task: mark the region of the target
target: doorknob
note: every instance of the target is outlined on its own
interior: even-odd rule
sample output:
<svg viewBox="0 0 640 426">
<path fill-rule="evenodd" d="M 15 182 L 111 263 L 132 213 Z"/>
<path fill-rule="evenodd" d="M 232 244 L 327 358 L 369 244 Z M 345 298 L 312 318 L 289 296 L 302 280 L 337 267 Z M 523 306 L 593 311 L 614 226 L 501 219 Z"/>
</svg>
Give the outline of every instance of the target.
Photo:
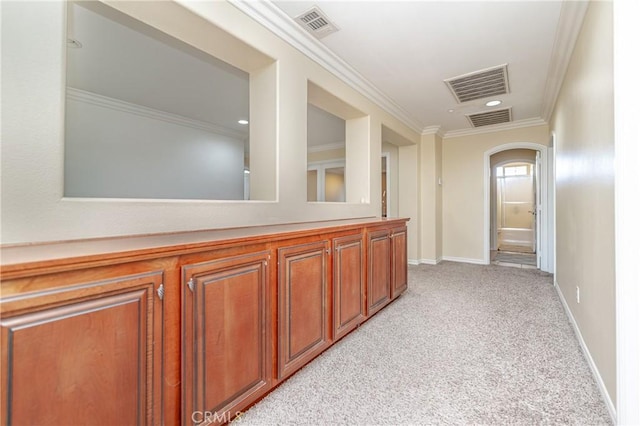
<svg viewBox="0 0 640 426">
<path fill-rule="evenodd" d="M 536 211 L 527 211 L 533 215 L 536 215 Z"/>
</svg>

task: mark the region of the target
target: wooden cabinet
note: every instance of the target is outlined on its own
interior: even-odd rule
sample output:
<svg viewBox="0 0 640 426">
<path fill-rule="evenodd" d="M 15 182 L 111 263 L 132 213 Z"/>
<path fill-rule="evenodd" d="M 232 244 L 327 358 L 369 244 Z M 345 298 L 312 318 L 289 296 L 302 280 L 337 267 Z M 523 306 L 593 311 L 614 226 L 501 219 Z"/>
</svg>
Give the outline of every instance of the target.
<svg viewBox="0 0 640 426">
<path fill-rule="evenodd" d="M 374 314 L 406 290 L 408 282 L 407 269 L 407 226 L 386 229 L 373 230 L 368 233 L 368 290 L 367 294 L 368 300 L 368 316 Z"/>
<path fill-rule="evenodd" d="M 162 420 L 161 402 L 162 364 L 162 301 L 157 293 L 162 284 L 162 271 L 15 295 L 2 298 L 1 340 L 2 352 L 2 425 L 51 425 L 92 423 L 110 425 L 160 424 Z"/>
<path fill-rule="evenodd" d="M 0 426 L 28 424 L 47 425 L 73 424 L 144 425 L 218 423 L 228 422 L 308 362 L 398 296 L 407 287 L 406 219 L 368 219 L 292 224 L 1 247 L 0 308 Z"/>
<path fill-rule="evenodd" d="M 391 299 L 391 281 L 390 266 L 391 247 L 388 229 L 383 229 L 370 232 L 368 235 L 368 283 L 367 292 L 368 316 L 372 315 L 389 303 Z"/>
<path fill-rule="evenodd" d="M 260 252 L 191 265 L 183 266 L 183 289 L 184 375 L 185 385 L 183 389 L 185 402 L 183 424 L 198 424 L 204 421 L 223 423 L 232 420 L 236 414 L 267 391 L 270 385 L 270 350 L 269 327 L 270 323 L 268 282 L 269 272 L 269 252 Z"/>
<path fill-rule="evenodd" d="M 279 296 L 278 317 L 278 379 L 284 379 L 328 347 L 330 343 L 329 328 L 329 295 L 327 267 L 327 261 L 329 249 L 327 240 L 278 248 L 278 292 Z"/>
<path fill-rule="evenodd" d="M 398 227 L 391 230 L 390 238 L 391 242 L 391 295 L 392 299 L 396 298 L 407 289 L 408 283 L 408 279 L 407 270 L 408 266 L 407 253 L 407 227 Z"/>
<path fill-rule="evenodd" d="M 366 305 L 365 301 L 366 293 L 365 282 L 363 238 L 361 234 L 356 234 L 333 239 L 333 332 L 334 340 L 341 338 L 364 321 L 366 313 Z"/>
</svg>

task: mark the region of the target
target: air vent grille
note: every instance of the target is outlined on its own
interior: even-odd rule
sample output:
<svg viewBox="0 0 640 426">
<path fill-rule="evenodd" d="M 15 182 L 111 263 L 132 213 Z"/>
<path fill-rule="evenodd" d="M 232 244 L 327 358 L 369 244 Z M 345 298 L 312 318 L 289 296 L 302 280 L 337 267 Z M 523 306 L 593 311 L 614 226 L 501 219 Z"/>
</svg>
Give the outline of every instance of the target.
<svg viewBox="0 0 640 426">
<path fill-rule="evenodd" d="M 445 80 L 445 82 L 458 102 L 461 103 L 483 98 L 505 94 L 509 92 L 507 64 L 471 73 Z"/>
<path fill-rule="evenodd" d="M 473 127 L 479 127 L 496 124 L 505 123 L 512 121 L 512 115 L 511 108 L 506 108 L 508 109 L 503 109 L 480 113 L 467 115 L 467 117 L 471 123 Z"/>
<path fill-rule="evenodd" d="M 313 8 L 296 17 L 295 20 L 309 32 L 317 38 L 321 38 L 326 36 L 339 30 L 339 29 L 326 15 L 326 14 L 317 7 L 313 7 Z"/>
</svg>

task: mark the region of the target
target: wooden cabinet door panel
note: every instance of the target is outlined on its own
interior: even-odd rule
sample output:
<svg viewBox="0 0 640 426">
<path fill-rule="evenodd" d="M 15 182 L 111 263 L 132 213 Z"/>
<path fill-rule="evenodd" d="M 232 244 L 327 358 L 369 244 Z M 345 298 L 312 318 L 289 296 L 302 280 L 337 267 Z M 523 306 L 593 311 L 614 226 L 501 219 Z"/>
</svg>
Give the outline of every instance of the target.
<svg viewBox="0 0 640 426">
<path fill-rule="evenodd" d="M 279 334 L 278 379 L 283 379 L 302 366 L 330 345 L 328 333 L 328 316 L 327 243 L 323 241 L 278 249 L 279 269 L 278 277 L 279 287 L 279 307 L 278 312 Z"/>
<path fill-rule="evenodd" d="M 368 262 L 369 266 L 367 296 L 368 310 L 368 315 L 372 315 L 386 305 L 390 300 L 390 242 L 388 230 L 369 232 L 368 247 Z"/>
<path fill-rule="evenodd" d="M 162 273 L 158 272 L 4 299 L 1 324 L 2 352 L 2 425 L 18 424 L 49 425 L 72 424 L 136 425 L 161 423 L 162 319 L 162 303 L 156 292 L 162 281 Z M 31 299 L 31 308 L 14 316 L 10 311 L 12 302 L 22 305 L 25 297 Z"/>
<path fill-rule="evenodd" d="M 392 298 L 398 297 L 402 292 L 406 290 L 408 285 L 407 267 L 407 227 L 397 228 L 392 229 L 391 239 L 392 251 L 391 259 L 392 285 Z"/>
<path fill-rule="evenodd" d="M 333 264 L 334 268 L 333 277 L 333 293 L 334 297 L 333 312 L 333 323 L 334 339 L 340 338 L 363 322 L 365 318 L 365 293 L 363 240 L 361 234 L 350 236 L 333 239 L 334 253 Z"/>
<path fill-rule="evenodd" d="M 268 324 L 269 307 L 268 294 L 268 251 L 245 255 L 183 267 L 183 278 L 187 284 L 184 291 L 185 327 L 185 348 L 184 371 L 188 373 L 186 377 L 186 406 L 184 424 L 197 423 L 208 419 L 217 422 L 226 422 L 233 419 L 238 411 L 257 399 L 270 386 Z"/>
</svg>

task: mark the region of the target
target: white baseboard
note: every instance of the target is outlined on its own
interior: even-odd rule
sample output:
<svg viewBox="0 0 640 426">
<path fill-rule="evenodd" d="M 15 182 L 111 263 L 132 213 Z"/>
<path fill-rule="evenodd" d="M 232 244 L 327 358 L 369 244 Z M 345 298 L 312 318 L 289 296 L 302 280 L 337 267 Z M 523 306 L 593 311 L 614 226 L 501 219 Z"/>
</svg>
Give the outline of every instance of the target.
<svg viewBox="0 0 640 426">
<path fill-rule="evenodd" d="M 414 259 L 408 259 L 407 262 L 409 265 L 419 265 L 420 262 L 418 260 Z"/>
<path fill-rule="evenodd" d="M 479 264 L 483 265 L 487 264 L 483 259 L 463 258 L 457 257 L 443 256 L 441 260 L 448 261 L 459 262 L 464 263 Z"/>
<path fill-rule="evenodd" d="M 562 304 L 576 335 L 581 348 L 583 352 L 603 398 L 608 409 L 610 415 L 614 424 L 616 424 L 616 408 L 612 401 L 597 367 L 583 338 L 579 328 L 557 282 L 554 279 L 554 286 L 558 294 Z"/>
<path fill-rule="evenodd" d="M 419 262 L 421 264 L 436 265 L 442 261 L 441 257 L 436 259 L 420 259 Z"/>
</svg>

